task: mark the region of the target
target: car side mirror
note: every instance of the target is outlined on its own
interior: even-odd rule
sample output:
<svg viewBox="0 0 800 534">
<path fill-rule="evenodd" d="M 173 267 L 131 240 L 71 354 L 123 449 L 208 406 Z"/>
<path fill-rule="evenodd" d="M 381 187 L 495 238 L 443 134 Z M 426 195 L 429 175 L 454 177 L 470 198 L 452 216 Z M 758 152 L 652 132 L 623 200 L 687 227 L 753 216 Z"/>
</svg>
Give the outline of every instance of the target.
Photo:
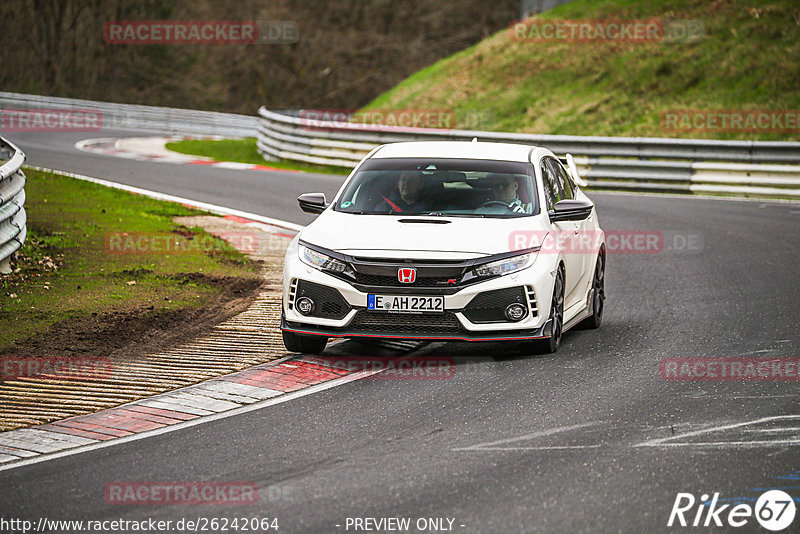
<svg viewBox="0 0 800 534">
<path fill-rule="evenodd" d="M 297 199 L 300 207 L 304 212 L 318 214 L 323 212 L 327 206 L 326 198 L 324 193 L 306 193 L 300 195 Z"/>
<path fill-rule="evenodd" d="M 553 210 L 549 211 L 549 217 L 551 222 L 566 221 L 574 221 L 583 220 L 589 217 L 594 207 L 593 203 L 587 200 L 569 199 L 565 199 L 556 203 Z"/>
</svg>

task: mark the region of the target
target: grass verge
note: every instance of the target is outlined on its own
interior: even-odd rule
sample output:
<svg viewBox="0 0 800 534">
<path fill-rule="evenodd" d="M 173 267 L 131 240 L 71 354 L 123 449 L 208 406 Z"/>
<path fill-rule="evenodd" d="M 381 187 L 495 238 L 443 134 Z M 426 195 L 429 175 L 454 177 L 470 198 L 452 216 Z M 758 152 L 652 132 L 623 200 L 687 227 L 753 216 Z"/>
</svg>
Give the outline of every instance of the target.
<svg viewBox="0 0 800 534">
<path fill-rule="evenodd" d="M 20 341 L 46 333 L 53 325 L 81 321 L 91 324 L 95 317 L 145 314 L 157 320 L 158 316 L 215 305 L 225 293 L 235 293 L 258 286 L 258 266 L 224 241 L 205 233 L 202 229 L 182 227 L 172 221 L 173 217 L 201 213 L 178 204 L 160 201 L 52 173 L 27 169 L 26 206 L 28 217 L 28 238 L 17 257 L 14 274 L 0 276 L 0 353 L 8 352 Z M 60 343 L 68 344 L 80 341 L 65 339 Z"/>
<path fill-rule="evenodd" d="M 546 134 L 780 140 L 800 140 L 797 127 L 785 132 L 768 128 L 751 131 L 692 131 L 670 128 L 665 113 L 671 110 L 780 110 L 794 116 L 800 107 L 800 5 L 794 0 L 775 0 L 767 3 L 744 0 L 656 0 L 645 2 L 634 0 L 575 0 L 531 20 L 541 25 L 551 19 L 595 21 L 660 19 L 670 21 L 699 22 L 704 30 L 700 39 L 690 42 L 596 40 L 587 42 L 571 42 L 564 39 L 515 39 L 507 29 L 416 73 L 369 104 L 365 109 L 443 109 L 453 111 L 457 128 Z"/>
</svg>

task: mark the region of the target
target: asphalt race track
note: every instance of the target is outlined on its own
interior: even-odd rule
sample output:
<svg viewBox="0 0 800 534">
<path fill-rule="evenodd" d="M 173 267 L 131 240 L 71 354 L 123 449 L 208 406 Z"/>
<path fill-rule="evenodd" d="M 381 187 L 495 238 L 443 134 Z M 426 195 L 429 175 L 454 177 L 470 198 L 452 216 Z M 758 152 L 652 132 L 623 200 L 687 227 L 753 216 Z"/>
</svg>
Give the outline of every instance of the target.
<svg viewBox="0 0 800 534">
<path fill-rule="evenodd" d="M 679 381 L 663 379 L 659 366 L 664 358 L 800 358 L 800 283 L 795 267 L 800 249 L 800 204 L 592 193 L 604 230 L 661 232 L 664 247 L 654 253 L 612 253 L 608 256 L 606 313 L 599 331 L 569 331 L 557 355 L 525 356 L 516 347 L 493 344 L 419 344 L 416 353 L 455 361 L 456 370 L 449 379 L 382 380 L 379 375 L 251 412 L 135 441 L 0 472 L 0 503 L 9 515 L 30 519 L 169 519 L 242 516 L 278 518 L 281 532 L 354 532 L 353 518 L 451 518 L 454 532 L 664 532 L 678 493 L 718 495 L 720 503 L 751 503 L 767 488 L 800 488 L 800 407 L 797 381 Z M 297 208 L 295 198 L 301 192 L 322 191 L 332 197 L 342 177 L 284 172 L 229 171 L 201 166 L 141 162 L 78 152 L 72 146 L 87 134 L 10 134 L 9 138 L 26 152 L 29 164 L 61 169 L 304 224 L 311 220 Z M 249 481 L 259 486 L 259 504 L 246 506 L 111 506 L 104 499 L 104 485 L 116 481 L 198 481 Z M 347 341 L 328 350 L 331 354 L 369 356 L 386 349 Z M 138 135 L 142 132 L 103 132 L 102 137 Z M 744 532 L 760 528 L 752 517 Z M 696 506 L 685 515 L 694 520 Z"/>
<path fill-rule="evenodd" d="M 326 193 L 330 199 L 336 192 L 344 177 L 325 174 L 313 175 L 290 171 L 269 173 L 270 179 L 261 171 L 222 171 L 201 165 L 185 165 L 140 161 L 83 152 L 74 148 L 74 144 L 82 139 L 106 137 L 141 137 L 160 134 L 156 132 L 103 130 L 94 134 L 29 132 L 9 134 L 8 138 L 19 146 L 27 156 L 27 164 L 51 168 L 89 176 L 210 203 L 302 224 L 308 224 L 314 217 L 300 212 L 294 199 L 300 194 L 312 190 Z"/>
</svg>

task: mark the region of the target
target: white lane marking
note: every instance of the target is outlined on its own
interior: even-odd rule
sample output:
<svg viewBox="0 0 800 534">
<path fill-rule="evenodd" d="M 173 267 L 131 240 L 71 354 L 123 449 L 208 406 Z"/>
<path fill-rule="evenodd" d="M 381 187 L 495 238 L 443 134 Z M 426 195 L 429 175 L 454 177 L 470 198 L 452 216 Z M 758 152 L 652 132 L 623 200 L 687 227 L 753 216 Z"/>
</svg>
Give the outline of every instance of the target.
<svg viewBox="0 0 800 534">
<path fill-rule="evenodd" d="M 675 443 L 674 441 L 700 435 L 740 428 L 746 426 L 777 421 L 795 421 L 800 420 L 800 415 L 784 415 L 782 416 L 773 416 L 737 423 L 716 426 L 663 438 L 658 438 L 635 445 L 634 447 L 686 446 L 702 446 L 715 445 L 719 446 L 749 444 L 760 445 L 777 445 L 800 444 L 800 437 L 793 440 L 747 441 L 727 441 L 723 440 L 714 442 L 695 442 L 687 441 Z"/>
<path fill-rule="evenodd" d="M 186 204 L 213 213 L 221 215 L 231 215 L 253 220 L 273 226 L 299 232 L 305 226 L 285 221 L 208 203 L 153 191 L 87 176 L 43 167 L 27 166 L 32 169 L 47 172 L 52 172 L 69 177 L 95 183 L 109 187 L 135 193 L 155 199 Z"/>
<path fill-rule="evenodd" d="M 81 151 L 87 152 L 91 152 L 91 149 L 86 148 L 89 146 L 103 144 L 114 144 L 117 138 L 94 138 L 90 139 L 86 139 L 79 141 L 75 144 L 75 148 Z"/>
<path fill-rule="evenodd" d="M 17 461 L 12 464 L 0 466 L 0 472 L 30 465 L 54 459 L 83 453 L 168 433 L 222 419 L 236 416 L 265 408 L 352 382 L 381 372 L 381 370 L 361 371 L 300 390 L 284 394 L 278 397 L 264 400 L 257 403 L 241 407 L 199 418 L 115 439 L 78 447 L 49 454 L 45 454 L 27 459 Z"/>
<path fill-rule="evenodd" d="M 762 418 L 738 423 L 719 425 L 699 430 L 679 434 L 663 438 L 658 438 L 635 444 L 618 444 L 618 446 L 638 448 L 645 447 L 784 447 L 800 445 L 800 430 L 800 426 L 783 426 L 776 428 L 747 428 L 748 426 L 776 422 L 795 422 L 800 420 L 800 415 L 783 415 Z M 451 451 L 533 451 L 593 449 L 610 446 L 610 444 L 541 445 L 523 446 L 507 446 L 511 443 L 544 437 L 601 424 L 602 422 L 587 423 L 538 431 L 529 434 L 471 446 L 451 449 Z M 732 436 L 733 440 L 722 438 L 716 441 L 689 441 L 685 439 L 716 432 L 723 432 L 737 429 L 740 434 Z M 742 439 L 747 433 L 756 438 L 773 436 L 778 439 L 756 439 L 750 440 Z M 799 434 L 795 436 L 779 436 L 788 433 Z"/>
<path fill-rule="evenodd" d="M 209 139 L 220 140 L 224 138 L 217 136 L 206 137 L 180 136 L 165 136 L 130 137 L 118 138 L 95 138 L 78 141 L 74 146 L 79 151 L 138 160 L 183 164 L 187 164 L 199 161 L 214 162 L 211 158 L 200 156 L 193 156 L 172 151 L 166 148 L 166 144 L 170 142 L 194 139 Z"/>
<path fill-rule="evenodd" d="M 453 451 L 482 451 L 535 451 L 539 450 L 543 451 L 550 450 L 576 450 L 598 448 L 603 446 L 599 444 L 593 445 L 585 445 L 541 446 L 519 447 L 492 447 L 470 448 L 450 449 Z"/>
<path fill-rule="evenodd" d="M 722 399 L 726 400 L 743 399 L 756 399 L 779 398 L 792 398 L 800 396 L 800 393 L 794 394 L 757 395 L 730 395 L 722 393 L 718 394 L 702 393 L 695 394 L 690 394 L 682 395 L 687 398 L 703 400 L 712 399 Z"/>
<path fill-rule="evenodd" d="M 748 429 L 743 429 L 740 431 L 746 433 L 763 434 L 777 434 L 790 432 L 795 432 L 800 433 L 800 427 L 793 426 L 795 427 L 766 428 Z"/>
<path fill-rule="evenodd" d="M 583 428 L 600 424 L 602 422 L 591 422 L 574 425 L 554 428 L 535 432 L 511 438 L 504 439 L 496 441 L 478 444 L 472 446 L 450 449 L 453 451 L 496 450 L 519 450 L 536 449 L 559 448 L 567 448 L 565 447 L 551 447 L 545 446 L 523 447 L 513 447 L 504 449 L 499 446 L 515 442 L 550 436 L 555 434 Z M 580 448 L 585 446 L 570 446 L 573 448 Z"/>
<path fill-rule="evenodd" d="M 234 170 L 249 170 L 254 168 L 255 164 L 242 163 L 238 162 L 217 162 L 212 166 L 219 168 Z M 264 165 L 267 164 L 266 160 Z"/>
<path fill-rule="evenodd" d="M 166 148 L 166 144 L 170 142 L 185 140 L 183 136 L 149 136 L 147 137 L 129 137 L 116 139 L 114 143 L 114 150 L 118 151 L 136 154 L 140 155 L 146 158 L 157 158 L 163 161 L 167 161 L 175 163 L 188 163 L 194 161 L 214 161 L 210 158 L 201 156 L 195 156 L 179 153 Z"/>
<path fill-rule="evenodd" d="M 761 440 L 739 441 L 722 441 L 700 442 L 668 443 L 663 443 L 656 445 L 647 445 L 643 444 L 635 445 L 635 447 L 645 446 L 666 447 L 713 447 L 717 448 L 726 447 L 758 447 L 793 446 L 800 445 L 800 438 L 795 439 L 779 440 Z"/>
<path fill-rule="evenodd" d="M 266 160 L 262 164 L 234 162 L 216 161 L 209 157 L 184 154 L 167 149 L 165 144 L 175 141 L 201 139 L 211 139 L 216 140 L 241 138 L 225 138 L 218 136 L 153 136 L 143 137 L 106 138 L 85 139 L 75 143 L 74 148 L 80 151 L 112 157 L 119 157 L 141 161 L 176 164 L 203 164 L 212 167 L 233 170 L 299 172 L 292 170 L 275 168 L 265 164 Z"/>
</svg>

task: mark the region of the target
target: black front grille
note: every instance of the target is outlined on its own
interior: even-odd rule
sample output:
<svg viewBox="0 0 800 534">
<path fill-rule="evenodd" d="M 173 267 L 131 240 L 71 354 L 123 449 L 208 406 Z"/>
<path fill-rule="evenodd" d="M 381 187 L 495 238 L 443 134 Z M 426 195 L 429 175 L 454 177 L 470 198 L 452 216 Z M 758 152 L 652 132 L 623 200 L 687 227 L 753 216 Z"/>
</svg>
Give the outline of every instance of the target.
<svg viewBox="0 0 800 534">
<path fill-rule="evenodd" d="M 480 293 L 472 299 L 464 309 L 463 313 L 471 322 L 476 323 L 509 322 L 505 315 L 505 310 L 511 303 L 519 303 L 528 308 L 525 292 L 522 286 L 507 288 Z"/>
<path fill-rule="evenodd" d="M 296 299 L 303 297 L 309 297 L 314 303 L 314 307 L 309 316 L 332 319 L 343 319 L 351 309 L 351 308 L 339 291 L 333 288 L 303 280 L 299 280 L 297 287 Z"/>
<path fill-rule="evenodd" d="M 467 272 L 471 267 L 473 260 L 428 260 L 393 258 L 394 259 L 380 258 L 371 259 L 363 258 L 353 258 L 351 262 L 355 284 L 363 286 L 376 287 L 419 288 L 439 288 L 456 290 Z M 403 283 L 398 280 L 399 270 L 408 268 L 415 269 L 415 281 L 411 283 Z"/>
<path fill-rule="evenodd" d="M 453 312 L 445 312 L 441 314 L 401 314 L 381 312 L 374 312 L 361 310 L 356 315 L 347 329 L 353 332 L 360 332 L 382 334 L 393 334 L 415 336 L 429 336 L 442 334 L 447 335 L 456 335 L 464 332 L 458 320 Z"/>
<path fill-rule="evenodd" d="M 414 283 L 400 283 L 397 275 L 393 276 L 385 276 L 368 274 L 356 273 L 356 283 L 371 286 L 394 287 L 438 287 L 457 286 L 460 280 L 460 276 L 447 278 L 441 277 L 417 277 Z"/>
</svg>

